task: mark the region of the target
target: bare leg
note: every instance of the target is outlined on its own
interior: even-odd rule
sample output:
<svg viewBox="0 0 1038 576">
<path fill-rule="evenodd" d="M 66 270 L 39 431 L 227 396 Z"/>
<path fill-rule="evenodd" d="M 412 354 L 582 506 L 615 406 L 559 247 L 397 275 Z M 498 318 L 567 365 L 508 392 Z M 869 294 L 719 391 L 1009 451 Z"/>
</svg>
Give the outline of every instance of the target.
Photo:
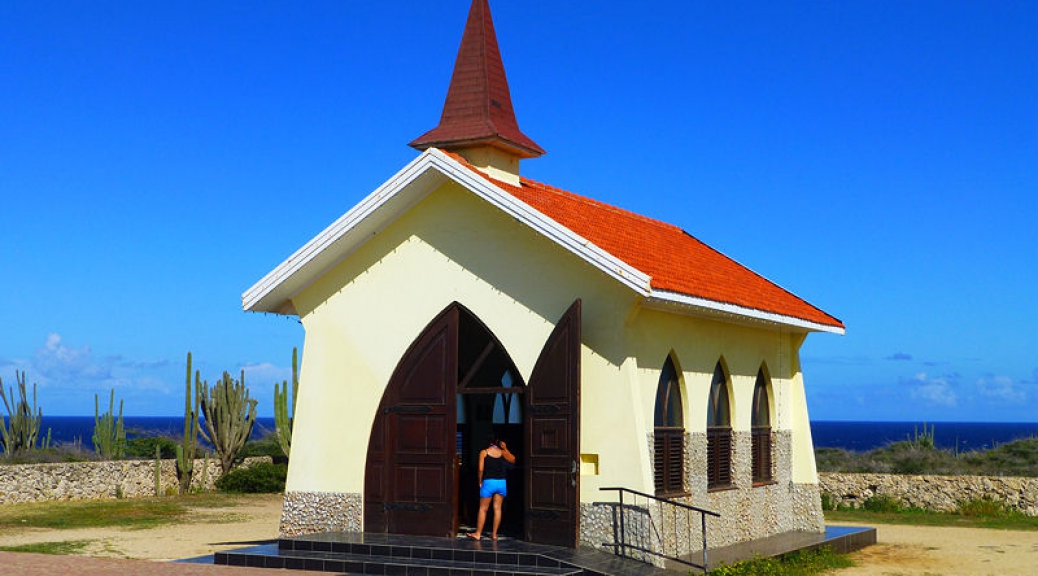
<svg viewBox="0 0 1038 576">
<path fill-rule="evenodd" d="M 477 517 L 477 524 L 475 532 L 469 535 L 476 539 L 480 538 L 485 524 L 486 516 L 491 500 L 491 498 L 480 498 L 480 505 Z"/>
<path fill-rule="evenodd" d="M 497 533 L 502 519 L 502 506 L 504 498 L 501 494 L 494 494 L 493 497 L 494 514 L 492 534 L 492 539 L 496 541 L 498 537 Z"/>
</svg>

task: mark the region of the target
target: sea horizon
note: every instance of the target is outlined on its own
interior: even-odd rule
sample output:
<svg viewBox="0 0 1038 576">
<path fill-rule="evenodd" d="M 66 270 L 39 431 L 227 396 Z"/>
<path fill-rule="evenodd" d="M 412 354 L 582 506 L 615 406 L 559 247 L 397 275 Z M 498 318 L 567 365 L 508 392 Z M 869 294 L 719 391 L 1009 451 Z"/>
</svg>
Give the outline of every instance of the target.
<svg viewBox="0 0 1038 576">
<path fill-rule="evenodd" d="M 926 431 L 932 431 L 936 448 L 964 451 L 987 449 L 1021 438 L 1038 437 L 1038 422 L 879 421 L 859 420 L 811 420 L 811 431 L 815 448 L 839 448 L 861 452 L 888 445 L 894 442 L 910 440 Z M 40 431 L 41 441 L 50 430 L 52 444 L 80 443 L 86 447 L 92 444 L 94 416 L 52 416 L 43 414 Z M 150 436 L 157 435 L 179 437 L 183 429 L 183 416 L 123 416 L 124 426 L 129 437 Z M 251 439 L 260 439 L 275 430 L 274 417 L 258 417 Z"/>
</svg>

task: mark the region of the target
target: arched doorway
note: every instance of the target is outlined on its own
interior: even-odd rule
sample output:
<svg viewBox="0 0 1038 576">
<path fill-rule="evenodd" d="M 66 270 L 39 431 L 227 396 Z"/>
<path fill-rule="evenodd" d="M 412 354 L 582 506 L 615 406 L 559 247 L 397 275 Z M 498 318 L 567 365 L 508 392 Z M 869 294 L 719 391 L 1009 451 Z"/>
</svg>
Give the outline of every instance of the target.
<svg viewBox="0 0 1038 576">
<path fill-rule="evenodd" d="M 504 533 L 524 536 L 527 540 L 576 547 L 579 511 L 577 464 L 579 443 L 580 303 L 578 299 L 562 318 L 543 347 L 527 387 L 503 346 L 479 319 L 459 303 L 452 303 L 425 328 L 401 359 L 383 395 L 369 438 L 364 491 L 364 531 L 443 536 L 455 536 L 460 524 L 474 522 L 476 507 L 476 459 L 487 434 L 496 434 L 508 442 L 510 450 L 519 456 L 519 470 L 510 474 Z"/>
</svg>

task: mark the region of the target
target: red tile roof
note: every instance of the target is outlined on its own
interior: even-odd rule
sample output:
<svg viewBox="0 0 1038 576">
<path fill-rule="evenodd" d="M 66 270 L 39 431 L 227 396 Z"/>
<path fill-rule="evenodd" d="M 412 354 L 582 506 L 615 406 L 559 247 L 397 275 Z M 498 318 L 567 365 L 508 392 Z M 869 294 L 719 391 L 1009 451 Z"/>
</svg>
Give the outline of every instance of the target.
<svg viewBox="0 0 1038 576">
<path fill-rule="evenodd" d="M 439 125 L 410 143 L 412 147 L 422 150 L 433 147 L 449 150 L 485 145 L 501 148 L 521 158 L 537 157 L 544 154 L 544 150 L 520 130 L 513 110 L 509 87 L 506 77 L 487 0 L 473 0 L 454 69 Z"/>
<path fill-rule="evenodd" d="M 452 158 L 495 185 L 622 261 L 651 277 L 650 285 L 654 290 L 669 291 L 689 296 L 795 318 L 827 326 L 844 329 L 842 322 L 707 245 L 678 227 L 522 177 L 519 187 L 489 177 L 456 154 L 449 154 Z"/>
</svg>

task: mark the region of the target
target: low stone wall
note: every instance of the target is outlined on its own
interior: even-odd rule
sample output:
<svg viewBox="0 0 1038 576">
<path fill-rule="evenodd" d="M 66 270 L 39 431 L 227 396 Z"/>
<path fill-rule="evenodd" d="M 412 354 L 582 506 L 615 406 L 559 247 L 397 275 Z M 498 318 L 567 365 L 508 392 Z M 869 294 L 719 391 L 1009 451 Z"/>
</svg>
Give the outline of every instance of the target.
<svg viewBox="0 0 1038 576">
<path fill-rule="evenodd" d="M 155 496 L 155 460 L 121 460 L 114 461 L 0 465 L 0 504 L 52 501 L 102 499 L 122 497 L 129 498 Z M 221 473 L 218 459 L 197 459 L 195 463 L 192 480 L 192 489 L 212 490 Z M 161 460 L 160 465 L 160 494 L 179 491 L 175 460 Z M 246 458 L 241 466 L 248 466 L 261 461 L 270 461 L 270 457 Z"/>
<path fill-rule="evenodd" d="M 822 493 L 828 495 L 831 505 L 862 506 L 867 499 L 875 495 L 884 495 L 896 498 L 905 505 L 929 510 L 948 512 L 955 511 L 960 503 L 985 497 L 1004 502 L 1031 516 L 1038 516 L 1038 478 L 1019 477 L 917 475 L 827 473 L 819 473 L 819 482 Z"/>
</svg>

